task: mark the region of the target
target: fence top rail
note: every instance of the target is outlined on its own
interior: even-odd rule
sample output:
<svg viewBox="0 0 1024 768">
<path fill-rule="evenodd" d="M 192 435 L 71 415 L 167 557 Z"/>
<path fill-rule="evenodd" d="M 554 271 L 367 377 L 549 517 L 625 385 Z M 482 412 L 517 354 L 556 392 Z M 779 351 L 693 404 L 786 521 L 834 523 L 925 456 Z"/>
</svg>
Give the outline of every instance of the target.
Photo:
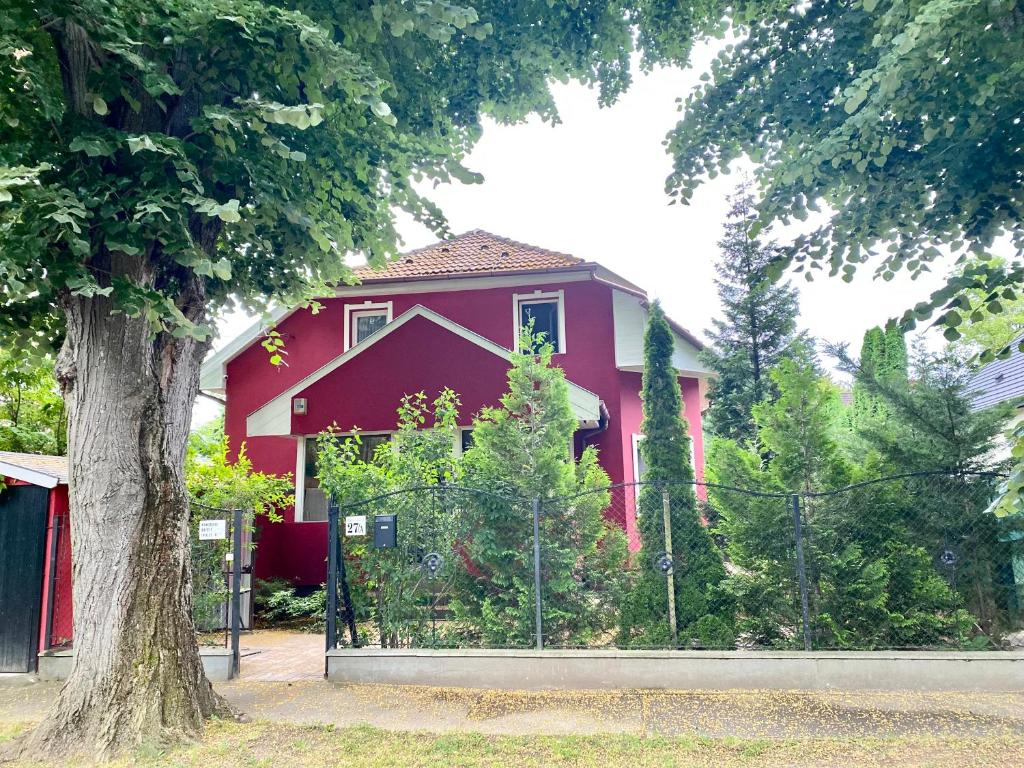
<svg viewBox="0 0 1024 768">
<path fill-rule="evenodd" d="M 237 511 L 245 511 L 244 509 L 234 508 L 225 508 L 208 505 L 201 502 L 193 498 L 189 497 L 188 499 L 190 507 L 195 508 L 200 508 L 208 511 L 226 513 L 233 513 Z"/>
<path fill-rule="evenodd" d="M 590 489 L 574 494 L 540 499 L 541 504 L 564 503 L 595 494 L 613 492 L 621 489 L 651 487 L 666 490 L 677 487 L 688 487 L 730 492 L 761 498 L 790 499 L 795 496 L 806 498 L 821 498 L 839 495 L 854 490 L 888 482 L 916 478 L 937 477 L 1006 479 L 1007 474 L 993 471 L 971 470 L 937 469 L 893 474 L 851 484 L 841 488 L 824 491 L 767 491 L 697 480 L 661 482 L 647 481 L 625 482 Z M 433 494 L 464 493 L 490 497 L 501 501 L 527 504 L 533 501 L 527 497 L 485 489 L 454 484 L 410 486 L 369 497 L 336 504 L 339 510 L 350 509 L 365 506 L 403 495 L 427 492 Z"/>
</svg>

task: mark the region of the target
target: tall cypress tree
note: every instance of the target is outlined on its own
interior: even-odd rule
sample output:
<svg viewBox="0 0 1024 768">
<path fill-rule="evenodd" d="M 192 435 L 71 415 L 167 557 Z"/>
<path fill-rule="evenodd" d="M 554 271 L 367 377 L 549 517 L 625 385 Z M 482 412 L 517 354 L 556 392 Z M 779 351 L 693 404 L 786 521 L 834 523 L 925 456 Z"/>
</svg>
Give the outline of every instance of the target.
<svg viewBox="0 0 1024 768">
<path fill-rule="evenodd" d="M 748 184 L 742 184 L 730 199 L 732 204 L 720 246 L 716 284 L 723 307 L 723 319 L 713 319 L 711 328 L 706 331 L 713 344 L 703 354 L 704 360 L 718 375 L 712 382 L 709 395 L 712 401 L 705 424 L 714 435 L 751 443 L 757 435 L 752 416 L 753 405 L 777 396 L 776 387 L 768 374 L 804 336 L 797 333 L 798 297 L 795 288 L 770 274 L 770 269 L 780 256 L 780 249 L 773 243 L 763 243 L 748 233 L 755 216 L 754 199 Z"/>
<path fill-rule="evenodd" d="M 901 384 L 905 385 L 908 378 L 908 355 L 904 334 L 897 328 L 883 329 L 877 326 L 865 332 L 862 344 L 859 365 L 859 372 L 853 388 L 853 403 L 848 422 L 855 431 L 864 429 L 874 422 L 885 421 L 890 411 L 885 399 L 864 382 L 865 378 L 876 378 L 885 386 L 898 388 Z"/>
<path fill-rule="evenodd" d="M 690 444 L 677 372 L 672 362 L 674 344 L 671 330 L 659 302 L 652 305 L 644 342 L 644 367 L 642 389 L 644 438 L 639 447 L 647 469 L 639 495 L 638 512 L 642 548 L 639 559 L 641 571 L 636 584 L 626 597 L 621 616 L 620 644 L 646 647 L 665 646 L 671 641 L 667 610 L 667 579 L 652 566 L 657 556 L 666 552 L 662 489 L 669 491 L 676 612 L 680 643 L 689 644 L 694 638 L 707 647 L 729 647 L 734 642 L 731 603 L 717 588 L 726 575 L 722 559 L 697 509 Z"/>
</svg>

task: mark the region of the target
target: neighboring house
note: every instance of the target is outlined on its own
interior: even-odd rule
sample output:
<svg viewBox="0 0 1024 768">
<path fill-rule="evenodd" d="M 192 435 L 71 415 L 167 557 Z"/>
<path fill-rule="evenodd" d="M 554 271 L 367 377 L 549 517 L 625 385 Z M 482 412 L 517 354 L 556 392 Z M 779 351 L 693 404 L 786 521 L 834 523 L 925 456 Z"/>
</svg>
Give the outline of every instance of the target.
<svg viewBox="0 0 1024 768">
<path fill-rule="evenodd" d="M 1017 348 L 1024 336 L 1015 341 L 1010 355 L 1003 359 L 997 359 L 981 367 L 970 379 L 967 386 L 967 393 L 971 397 L 973 410 L 979 410 L 1003 403 L 1012 403 L 1019 413 L 1024 406 L 1024 354 Z"/>
<path fill-rule="evenodd" d="M 202 369 L 201 390 L 226 400 L 225 427 L 232 453 L 244 444 L 256 470 L 296 476 L 296 504 L 281 524 L 261 525 L 256 571 L 258 577 L 282 576 L 300 584 L 320 584 L 324 578 L 327 502 L 315 478 L 315 435 L 335 424 L 343 432 L 360 429 L 364 454 L 368 455 L 396 429 L 396 410 L 403 395 L 422 391 L 432 398 L 447 385 L 461 396 L 460 434 L 452 449 L 459 454 L 470 442 L 472 417 L 485 406 L 496 405 L 506 389 L 509 352 L 516 346 L 519 328 L 531 317 L 536 331 L 545 332 L 555 348 L 554 362 L 565 371 L 578 426 L 573 447 L 578 455 L 588 443 L 599 448 L 600 462 L 614 483 L 632 483 L 639 478 L 637 446 L 640 439 L 642 354 L 648 302 L 645 291 L 597 264 L 476 230 L 408 253 L 379 270 L 357 269 L 360 285 L 339 287 L 315 315 L 306 309 L 278 313 L 275 326 L 286 342 L 286 366 L 272 367 L 261 343 L 267 330 L 256 324 L 207 360 Z M 683 328 L 673 325 L 676 346 L 674 360 L 679 372 L 697 476 L 703 477 L 701 418 L 709 372 L 697 357 L 702 343 Z M 631 492 L 625 502 L 611 506 L 607 514 L 623 527 L 634 546 L 639 542 Z"/>
<path fill-rule="evenodd" d="M 68 463 L 65 457 L 5 452 L 0 451 L 0 672 L 28 672 L 36 669 L 37 654 L 70 640 L 72 631 L 72 605 L 70 523 L 68 516 Z"/>
<path fill-rule="evenodd" d="M 1024 419 L 1024 354 L 1017 348 L 1024 337 L 1020 337 L 1013 343 L 1013 350 L 1007 358 L 995 360 L 981 367 L 970 379 L 965 390 L 971 402 L 972 409 L 976 411 L 1002 404 L 1009 404 L 1014 408 L 1007 424 L 1007 432 Z M 1011 446 L 1006 437 L 1002 435 L 992 453 L 992 457 L 999 460 L 1009 458 Z"/>
</svg>

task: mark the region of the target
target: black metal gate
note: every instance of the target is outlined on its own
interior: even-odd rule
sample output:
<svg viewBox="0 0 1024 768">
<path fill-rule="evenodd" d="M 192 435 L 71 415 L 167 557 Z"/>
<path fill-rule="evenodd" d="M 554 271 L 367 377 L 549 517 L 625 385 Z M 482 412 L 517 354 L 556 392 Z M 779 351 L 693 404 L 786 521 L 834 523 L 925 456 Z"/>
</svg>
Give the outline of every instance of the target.
<svg viewBox="0 0 1024 768">
<path fill-rule="evenodd" d="M 28 672 L 34 670 L 37 651 L 44 561 L 48 489 L 36 486 L 9 486 L 0 491 L 0 672 Z"/>
</svg>

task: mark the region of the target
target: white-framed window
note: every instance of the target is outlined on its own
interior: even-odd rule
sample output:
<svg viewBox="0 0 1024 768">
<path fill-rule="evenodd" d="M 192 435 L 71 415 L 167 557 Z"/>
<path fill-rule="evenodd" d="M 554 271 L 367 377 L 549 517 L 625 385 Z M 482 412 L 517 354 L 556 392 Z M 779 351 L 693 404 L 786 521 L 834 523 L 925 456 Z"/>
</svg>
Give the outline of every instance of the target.
<svg viewBox="0 0 1024 768">
<path fill-rule="evenodd" d="M 528 294 L 513 294 L 514 338 L 517 351 L 521 329 L 533 319 L 533 333 L 544 333 L 545 341 L 550 342 L 555 353 L 566 353 L 564 291 L 543 292 L 538 290 Z"/>
<path fill-rule="evenodd" d="M 646 437 L 642 434 L 633 433 L 632 438 L 633 468 L 633 480 L 637 483 L 643 482 L 643 477 L 646 472 L 646 465 L 640 450 L 640 443 Z M 691 436 L 689 440 L 691 467 L 696 474 L 695 443 Z"/>
<path fill-rule="evenodd" d="M 643 482 L 643 475 L 645 474 L 646 468 L 643 458 L 640 451 L 640 442 L 644 439 L 644 435 L 633 433 L 632 438 L 633 468 L 633 482 L 638 483 Z"/>
<path fill-rule="evenodd" d="M 349 349 L 383 328 L 387 323 L 391 322 L 393 315 L 393 302 L 374 303 L 367 301 L 361 304 L 346 304 L 344 318 L 345 350 Z"/>
<path fill-rule="evenodd" d="M 317 439 L 315 435 L 300 437 L 297 441 L 295 505 L 295 522 L 322 522 L 327 520 L 328 504 L 327 496 L 320 487 L 316 472 Z M 359 455 L 361 460 L 368 462 L 372 459 L 378 447 L 392 438 L 391 433 L 360 433 Z"/>
</svg>

